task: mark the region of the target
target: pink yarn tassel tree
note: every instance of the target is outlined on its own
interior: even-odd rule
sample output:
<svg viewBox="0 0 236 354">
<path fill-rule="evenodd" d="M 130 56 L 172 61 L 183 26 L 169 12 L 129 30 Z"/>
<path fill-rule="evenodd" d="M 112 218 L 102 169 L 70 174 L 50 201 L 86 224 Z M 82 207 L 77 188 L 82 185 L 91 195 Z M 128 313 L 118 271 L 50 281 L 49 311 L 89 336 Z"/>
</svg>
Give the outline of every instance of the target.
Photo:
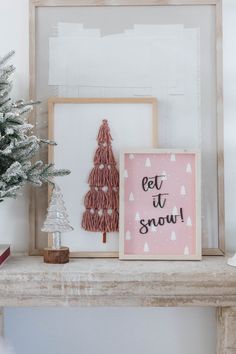
<svg viewBox="0 0 236 354">
<path fill-rule="evenodd" d="M 116 167 L 116 163 L 112 149 L 112 139 L 107 120 L 103 120 L 98 133 L 97 139 L 98 143 L 98 147 L 95 153 L 94 160 L 94 167 L 91 172 L 88 179 L 88 184 L 90 185 L 90 189 L 85 196 L 84 203 L 86 210 L 83 215 L 82 222 L 82 226 L 85 230 L 93 232 L 102 232 L 104 244 L 106 241 L 106 235 L 110 232 L 118 231 L 118 226 L 119 214 L 118 210 L 119 204 L 119 173 Z"/>
</svg>

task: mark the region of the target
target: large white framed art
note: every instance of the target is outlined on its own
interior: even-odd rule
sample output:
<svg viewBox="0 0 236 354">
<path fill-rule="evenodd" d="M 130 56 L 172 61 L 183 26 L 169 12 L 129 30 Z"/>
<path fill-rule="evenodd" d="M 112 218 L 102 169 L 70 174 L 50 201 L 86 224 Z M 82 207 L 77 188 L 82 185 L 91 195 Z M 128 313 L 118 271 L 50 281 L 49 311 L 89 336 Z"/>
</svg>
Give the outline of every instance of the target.
<svg viewBox="0 0 236 354">
<path fill-rule="evenodd" d="M 58 179 L 57 181 L 61 187 L 64 198 L 71 223 L 75 227 L 73 231 L 62 236 L 63 244 L 69 246 L 72 257 L 117 257 L 119 245 L 119 232 L 108 233 L 106 243 L 102 242 L 102 232 L 88 232 L 82 228 L 82 217 L 85 209 L 84 204 L 84 199 L 89 187 L 88 182 L 88 178 L 92 168 L 94 155 L 97 148 L 97 143 L 96 139 L 99 127 L 105 118 L 108 122 L 113 140 L 112 145 L 113 153 L 119 167 L 119 153 L 122 148 L 133 148 L 141 146 L 145 148 L 157 146 L 157 100 L 153 98 L 90 98 L 86 99 L 80 98 L 51 98 L 48 103 L 49 107 L 49 139 L 55 140 L 59 146 L 49 148 L 49 162 L 54 162 L 58 168 L 65 167 L 71 169 L 71 174 L 65 178 Z"/>
<path fill-rule="evenodd" d="M 42 103 L 32 121 L 39 136 L 47 138 L 47 99 L 52 96 L 71 97 L 158 97 L 159 127 L 159 146 L 163 148 L 200 149 L 202 158 L 202 234 L 203 254 L 224 255 L 224 185 L 223 128 L 222 65 L 222 0 L 120 0 L 112 1 L 82 0 L 30 0 L 30 93 L 32 99 L 40 99 Z M 31 194 L 30 222 L 31 230 L 30 254 L 38 254 L 38 250 L 46 246 L 40 229 L 47 204 L 47 192 L 45 188 L 33 190 Z M 46 161 L 47 151 L 40 152 L 40 158 Z"/>
</svg>

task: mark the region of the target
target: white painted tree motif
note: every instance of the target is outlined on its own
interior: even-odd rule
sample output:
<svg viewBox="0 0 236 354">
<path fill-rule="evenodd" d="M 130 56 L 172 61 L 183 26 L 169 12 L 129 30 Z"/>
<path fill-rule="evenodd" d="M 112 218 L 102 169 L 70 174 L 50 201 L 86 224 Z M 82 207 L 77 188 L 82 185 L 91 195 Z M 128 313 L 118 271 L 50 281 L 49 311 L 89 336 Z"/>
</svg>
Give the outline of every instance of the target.
<svg viewBox="0 0 236 354">
<path fill-rule="evenodd" d="M 176 158 L 175 154 L 171 154 L 170 161 L 174 162 L 175 160 L 176 162 Z"/>
<path fill-rule="evenodd" d="M 147 158 L 145 162 L 145 167 L 151 167 L 151 163 L 150 158 Z"/>
<path fill-rule="evenodd" d="M 127 241 L 128 240 L 131 240 L 131 234 L 129 230 L 127 230 L 126 233 L 125 237 Z"/>
<path fill-rule="evenodd" d="M 189 255 L 189 247 L 187 246 L 185 246 L 184 251 L 184 255 L 187 255 L 185 256 Z"/>
<path fill-rule="evenodd" d="M 144 244 L 144 252 L 147 253 L 149 252 L 149 246 L 147 242 Z"/>
<path fill-rule="evenodd" d="M 171 241 L 175 241 L 176 239 L 176 233 L 177 232 L 173 231 L 171 233 Z"/>
<path fill-rule="evenodd" d="M 189 162 L 186 167 L 186 171 L 187 173 L 191 173 L 192 171 L 191 165 Z"/>
<path fill-rule="evenodd" d="M 189 218 L 188 216 L 186 225 L 188 226 L 192 226 L 192 222 L 190 216 Z"/>
<path fill-rule="evenodd" d="M 134 201 L 134 196 L 132 192 L 131 192 L 129 196 L 129 201 Z"/>
<path fill-rule="evenodd" d="M 181 188 L 180 194 L 182 195 L 186 195 L 186 189 L 184 185 L 182 185 Z"/>
</svg>

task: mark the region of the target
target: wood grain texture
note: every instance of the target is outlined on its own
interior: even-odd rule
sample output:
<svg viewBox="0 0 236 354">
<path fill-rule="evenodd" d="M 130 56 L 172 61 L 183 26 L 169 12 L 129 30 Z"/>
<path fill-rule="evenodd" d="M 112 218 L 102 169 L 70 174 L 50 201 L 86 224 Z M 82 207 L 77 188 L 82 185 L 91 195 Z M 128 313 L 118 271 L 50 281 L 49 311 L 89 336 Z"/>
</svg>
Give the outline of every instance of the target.
<svg viewBox="0 0 236 354">
<path fill-rule="evenodd" d="M 224 251 L 218 248 L 203 248 L 202 251 L 202 255 L 205 256 L 224 256 L 225 252 L 224 254 Z"/>
<path fill-rule="evenodd" d="M 217 313 L 217 354 L 231 354 L 236 353 L 236 307 L 227 307 L 225 308 L 218 308 Z"/>
<path fill-rule="evenodd" d="M 125 103 L 130 104 L 134 103 L 135 104 L 139 103 L 150 104 L 157 103 L 157 99 L 153 97 L 142 97 L 138 98 L 132 97 L 127 97 L 121 98 L 123 97 L 96 98 L 89 98 L 69 97 L 52 97 L 48 99 L 48 103 L 51 104 L 70 104 L 68 103 L 77 104 L 75 103 L 82 104 L 90 104 L 94 103 L 99 104 L 99 103 L 104 104 L 104 103 L 111 104 L 123 104 Z"/>
<path fill-rule="evenodd" d="M 198 306 L 236 306 L 236 268 L 227 266 L 225 257 L 204 257 L 202 262 L 186 261 L 171 262 L 159 261 L 120 261 L 116 259 L 73 259 L 66 265 L 52 265 L 44 264 L 41 257 L 19 257 L 11 257 L 2 267 L 0 274 L 0 306 L 62 306 L 66 305 L 75 306 Z"/>
<path fill-rule="evenodd" d="M 119 255 L 118 252 L 79 252 L 73 251 L 75 252 L 70 252 L 70 258 L 118 258 Z"/>
<path fill-rule="evenodd" d="M 45 263 L 54 264 L 64 264 L 69 262 L 69 248 L 67 247 L 63 247 L 59 249 L 45 248 L 44 251 L 44 261 Z"/>
<path fill-rule="evenodd" d="M 36 6 L 92 6 L 146 6 L 165 5 L 163 6 L 170 5 L 216 5 L 220 0 L 31 0 L 33 5 Z"/>
<path fill-rule="evenodd" d="M 225 332 L 224 322 L 222 314 L 223 309 L 222 307 L 218 307 L 216 312 L 217 328 L 217 337 L 216 350 L 216 354 L 222 354 L 223 352 L 222 348 L 224 347 L 225 343 L 225 338 L 224 340 Z"/>
<path fill-rule="evenodd" d="M 217 151 L 218 173 L 218 206 L 219 204 L 218 213 L 219 225 L 218 229 L 219 235 L 219 249 L 223 252 L 225 252 L 225 213 L 224 190 L 224 132 L 223 109 L 223 50 L 222 46 L 223 42 L 222 23 L 222 1 L 218 0 L 216 7 L 216 82 L 217 104 Z"/>
</svg>

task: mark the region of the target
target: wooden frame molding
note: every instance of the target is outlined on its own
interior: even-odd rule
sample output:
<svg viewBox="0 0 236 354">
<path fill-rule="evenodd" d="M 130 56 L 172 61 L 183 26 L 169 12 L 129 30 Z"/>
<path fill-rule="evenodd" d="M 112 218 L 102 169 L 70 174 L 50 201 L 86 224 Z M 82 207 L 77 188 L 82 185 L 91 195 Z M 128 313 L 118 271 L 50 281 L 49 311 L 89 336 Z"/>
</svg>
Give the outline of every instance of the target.
<svg viewBox="0 0 236 354">
<path fill-rule="evenodd" d="M 236 352 L 236 307 L 219 307 L 217 310 L 217 353 L 220 354 L 235 354 Z"/>
<path fill-rule="evenodd" d="M 184 5 L 188 6 L 209 5 L 215 6 L 216 20 L 215 18 L 216 28 L 216 81 L 217 109 L 217 142 L 218 188 L 218 248 L 207 248 L 203 250 L 203 255 L 224 255 L 225 251 L 225 222 L 224 199 L 224 157 L 223 124 L 223 97 L 222 88 L 223 84 L 222 63 L 222 0 L 30 0 L 29 8 L 30 14 L 30 95 L 31 100 L 36 98 L 36 46 L 35 42 L 36 28 L 36 10 L 40 7 L 59 7 L 100 6 L 152 6 L 169 5 L 179 6 Z M 36 197 L 35 192 L 32 187 L 30 201 L 30 236 L 29 253 L 32 255 L 37 255 L 40 253 L 36 245 Z M 36 123 L 36 117 L 33 113 L 31 116 L 31 122 L 35 127 Z"/>
<path fill-rule="evenodd" d="M 162 5 L 166 6 L 167 5 L 215 5 L 219 4 L 221 0 L 113 0 L 57 0 L 31 0 L 32 4 L 37 7 L 44 6 L 44 7 L 48 6 L 52 7 L 57 6 L 63 6 L 61 7 L 70 6 L 127 6 L 151 6 Z"/>
</svg>

